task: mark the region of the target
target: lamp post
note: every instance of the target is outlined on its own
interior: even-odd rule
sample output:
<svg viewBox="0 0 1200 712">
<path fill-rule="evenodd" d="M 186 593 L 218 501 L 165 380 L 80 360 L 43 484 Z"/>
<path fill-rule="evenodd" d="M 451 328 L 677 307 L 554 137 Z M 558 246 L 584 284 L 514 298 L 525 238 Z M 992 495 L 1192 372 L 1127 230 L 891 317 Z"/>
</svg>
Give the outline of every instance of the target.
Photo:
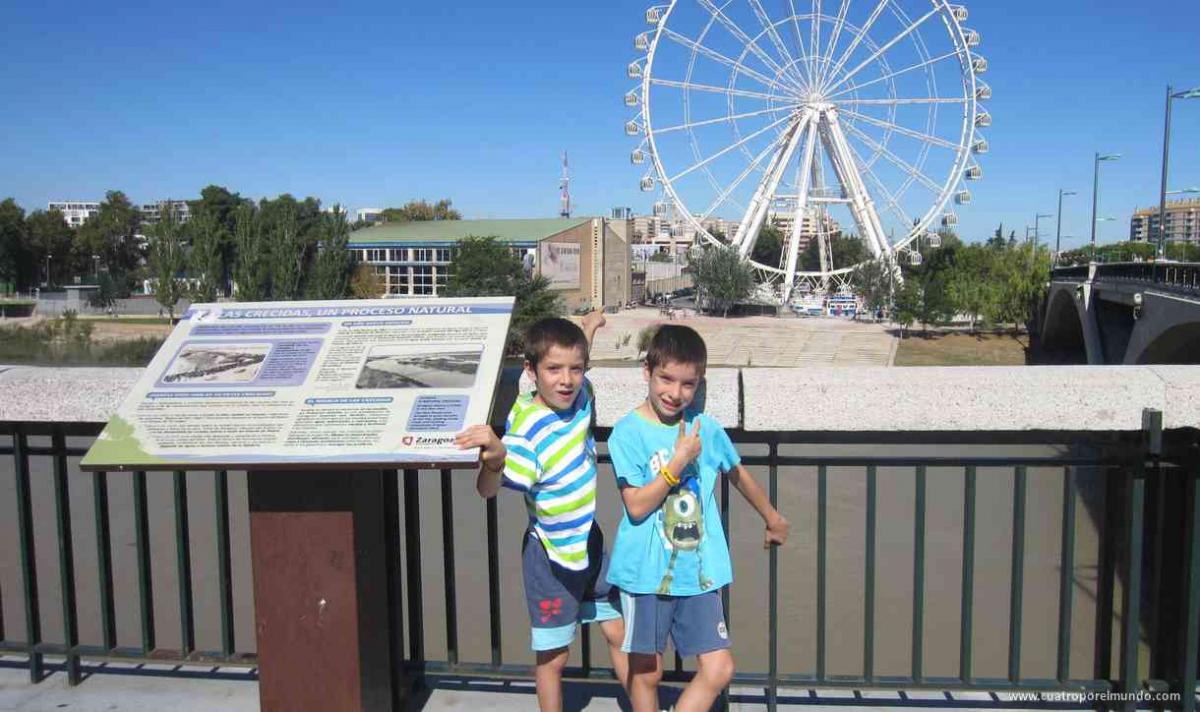
<svg viewBox="0 0 1200 712">
<path fill-rule="evenodd" d="M 1098 175 L 1100 161 L 1117 161 L 1121 156 L 1121 154 L 1101 154 L 1097 152 L 1094 155 L 1094 172 L 1091 231 L 1091 258 L 1093 261 L 1095 257 L 1096 241 L 1096 233 L 1098 193 Z"/>
<path fill-rule="evenodd" d="M 1035 250 L 1040 241 L 1040 219 L 1045 218 L 1053 217 L 1053 214 L 1039 214 L 1035 214 L 1034 239 L 1034 244 Z"/>
<path fill-rule="evenodd" d="M 50 271 L 51 259 L 51 255 L 48 253 L 46 257 L 46 286 L 49 287 L 51 283 Z"/>
<path fill-rule="evenodd" d="M 1055 266 L 1058 260 L 1058 255 L 1061 249 L 1062 201 L 1064 196 L 1078 194 L 1074 191 L 1067 191 L 1060 188 L 1058 192 L 1058 204 L 1056 234 L 1056 243 L 1054 259 Z"/>
<path fill-rule="evenodd" d="M 1171 108 L 1173 99 L 1189 99 L 1200 98 L 1200 87 L 1180 92 L 1173 93 L 1173 88 L 1168 84 L 1166 91 L 1163 148 L 1162 170 L 1160 188 L 1159 225 L 1158 256 L 1163 257 L 1165 253 L 1165 220 L 1168 170 L 1169 158 L 1170 128 Z"/>
<path fill-rule="evenodd" d="M 94 276 L 98 281 L 98 264 L 101 257 L 97 254 L 92 255 L 94 263 Z"/>
</svg>

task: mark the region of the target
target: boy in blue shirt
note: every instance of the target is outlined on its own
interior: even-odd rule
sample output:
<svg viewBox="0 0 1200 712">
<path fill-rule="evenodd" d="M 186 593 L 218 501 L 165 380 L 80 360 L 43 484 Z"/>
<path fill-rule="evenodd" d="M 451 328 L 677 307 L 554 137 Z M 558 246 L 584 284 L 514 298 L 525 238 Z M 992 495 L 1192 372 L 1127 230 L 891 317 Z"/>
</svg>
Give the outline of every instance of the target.
<svg viewBox="0 0 1200 712">
<path fill-rule="evenodd" d="M 732 567 L 714 490 L 721 472 L 762 517 L 766 525 L 764 545 L 782 544 L 787 540 L 789 524 L 771 505 L 767 495 L 744 467 L 728 435 L 713 417 L 690 410 L 704 374 L 707 354 L 703 339 L 691 327 L 663 324 L 651 340 L 643 367 L 649 390 L 645 401 L 615 424 L 608 443 L 624 506 L 608 569 L 608 581 L 620 589 L 625 631 L 622 649 L 629 654 L 629 692 L 634 712 L 658 712 L 657 687 L 663 672 L 662 654 L 669 634 L 680 656 L 697 656 L 696 672 L 677 702 L 675 712 L 706 712 L 733 677 L 734 666 L 719 590 L 732 582 Z"/>
</svg>

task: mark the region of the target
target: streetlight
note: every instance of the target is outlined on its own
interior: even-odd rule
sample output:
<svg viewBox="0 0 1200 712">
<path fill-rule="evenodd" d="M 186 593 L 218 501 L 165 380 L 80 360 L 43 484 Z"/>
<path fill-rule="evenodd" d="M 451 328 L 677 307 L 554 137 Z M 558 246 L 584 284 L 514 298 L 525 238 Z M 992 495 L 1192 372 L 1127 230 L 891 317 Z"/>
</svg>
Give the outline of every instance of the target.
<svg viewBox="0 0 1200 712">
<path fill-rule="evenodd" d="M 1097 152 L 1094 155 L 1094 177 L 1091 232 L 1091 257 L 1094 261 L 1095 256 L 1096 240 L 1096 227 L 1097 219 L 1096 215 L 1098 198 L 1098 174 L 1100 161 L 1117 161 L 1121 156 L 1121 154 L 1101 154 Z"/>
<path fill-rule="evenodd" d="M 46 286 L 49 287 L 51 282 L 50 271 L 51 255 L 47 253 L 46 260 Z"/>
<path fill-rule="evenodd" d="M 98 281 L 98 264 L 101 257 L 97 254 L 93 254 L 92 256 L 94 263 L 94 276 Z"/>
<path fill-rule="evenodd" d="M 1166 195 L 1179 194 L 1193 194 L 1200 193 L 1200 187 L 1190 187 L 1182 189 L 1166 191 Z"/>
<path fill-rule="evenodd" d="M 1180 92 L 1174 93 L 1172 87 L 1168 85 L 1166 91 L 1162 170 L 1160 189 L 1159 230 L 1158 253 L 1160 257 L 1164 256 L 1165 244 L 1165 238 L 1166 186 L 1168 174 L 1170 130 L 1171 104 L 1173 99 L 1191 99 L 1200 98 L 1200 87 Z"/>
<path fill-rule="evenodd" d="M 1035 214 L 1034 239 L 1034 248 L 1038 246 L 1040 239 L 1040 219 L 1045 218 L 1053 217 L 1053 214 Z"/>
<path fill-rule="evenodd" d="M 1067 191 L 1060 188 L 1058 192 L 1058 207 L 1057 216 L 1056 239 L 1056 245 L 1054 261 L 1056 266 L 1059 255 L 1061 243 L 1062 205 L 1062 200 L 1064 196 L 1073 195 L 1077 195 L 1076 191 Z"/>
</svg>

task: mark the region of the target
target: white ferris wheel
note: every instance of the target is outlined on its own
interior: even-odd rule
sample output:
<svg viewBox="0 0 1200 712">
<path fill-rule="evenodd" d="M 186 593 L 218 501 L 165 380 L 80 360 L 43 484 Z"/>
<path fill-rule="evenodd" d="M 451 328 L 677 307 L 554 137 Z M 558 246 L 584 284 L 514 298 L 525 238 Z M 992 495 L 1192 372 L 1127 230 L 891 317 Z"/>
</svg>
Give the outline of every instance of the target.
<svg viewBox="0 0 1200 712">
<path fill-rule="evenodd" d="M 920 243 L 935 247 L 941 242 L 935 230 L 958 224 L 950 204 L 967 205 L 972 196 L 962 183 L 983 177 L 975 157 L 988 149 L 978 130 L 992 121 L 978 102 L 990 98 L 991 90 L 979 77 L 988 67 L 976 51 L 981 35 L 965 26 L 967 9 L 941 0 L 755 0 L 674 0 L 646 10 L 647 31 L 635 36 L 635 48 L 643 54 L 628 66 L 628 76 L 641 82 L 625 95 L 625 104 L 637 112 L 625 125 L 626 133 L 641 139 L 630 160 L 646 170 L 639 183 L 644 192 L 662 191 L 654 213 L 676 212 L 703 241 L 729 243 L 754 265 L 770 298 L 786 302 L 803 294 L 847 289 L 852 270 L 865 260 L 920 263 Z M 755 252 L 762 228 L 771 223 L 782 233 L 782 249 Z M 843 238 L 856 234 L 866 251 Z"/>
</svg>

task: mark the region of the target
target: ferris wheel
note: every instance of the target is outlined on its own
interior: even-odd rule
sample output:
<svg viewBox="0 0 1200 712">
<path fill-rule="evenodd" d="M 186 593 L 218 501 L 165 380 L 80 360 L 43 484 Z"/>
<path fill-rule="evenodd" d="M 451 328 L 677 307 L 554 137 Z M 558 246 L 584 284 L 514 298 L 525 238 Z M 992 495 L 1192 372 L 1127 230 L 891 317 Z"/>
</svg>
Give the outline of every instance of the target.
<svg viewBox="0 0 1200 712">
<path fill-rule="evenodd" d="M 882 260 L 895 270 L 900 260 L 919 265 L 921 247 L 941 244 L 936 230 L 958 224 L 951 206 L 971 203 L 971 193 L 962 184 L 983 177 L 976 158 L 989 148 L 977 129 L 991 125 L 991 116 L 978 104 L 992 93 L 979 76 L 988 70 L 986 60 L 975 53 L 981 34 L 965 27 L 967 8 L 940 0 L 844 0 L 822 4 L 821 0 L 673 0 L 645 11 L 650 29 L 637 35 L 633 44 L 642 55 L 628 66 L 628 76 L 640 83 L 625 94 L 625 104 L 637 113 L 625 125 L 626 134 L 641 138 L 631 163 L 646 167 L 639 184 L 643 191 L 662 194 L 654 207 L 655 214 L 677 213 L 704 242 L 729 244 L 754 265 L 770 297 L 785 303 L 801 295 L 848 289 L 851 272 L 866 260 Z M 768 224 L 782 238 L 776 247 L 759 240 Z"/>
</svg>

